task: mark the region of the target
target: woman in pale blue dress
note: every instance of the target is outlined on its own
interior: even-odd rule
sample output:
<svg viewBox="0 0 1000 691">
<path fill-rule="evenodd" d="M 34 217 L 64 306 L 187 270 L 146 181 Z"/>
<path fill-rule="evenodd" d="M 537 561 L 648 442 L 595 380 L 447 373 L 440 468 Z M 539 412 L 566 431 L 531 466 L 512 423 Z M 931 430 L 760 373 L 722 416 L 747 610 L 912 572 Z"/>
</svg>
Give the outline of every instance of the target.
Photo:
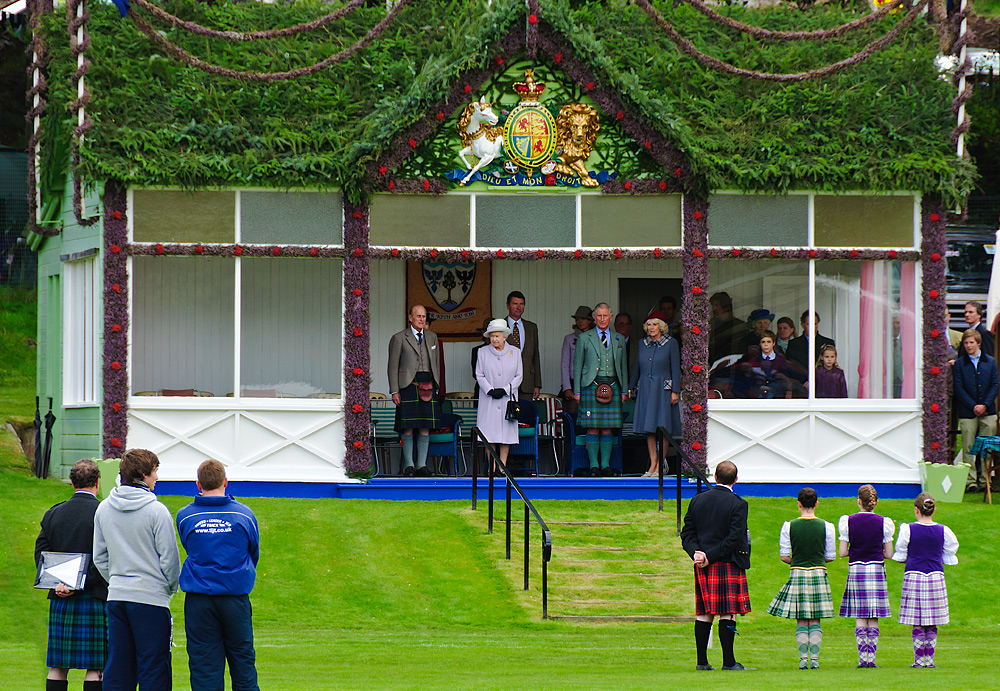
<svg viewBox="0 0 1000 691">
<path fill-rule="evenodd" d="M 664 427 L 671 436 L 680 434 L 679 394 L 681 389 L 679 343 L 669 335 L 664 315 L 658 311 L 653 311 L 647 317 L 644 324 L 647 337 L 638 344 L 636 359 L 629 385 L 630 396 L 636 401 L 633 430 L 636 434 L 646 434 L 650 463 L 650 468 L 642 477 L 653 477 L 659 474 L 659 460 L 656 450 L 656 431 L 659 426 Z"/>
</svg>

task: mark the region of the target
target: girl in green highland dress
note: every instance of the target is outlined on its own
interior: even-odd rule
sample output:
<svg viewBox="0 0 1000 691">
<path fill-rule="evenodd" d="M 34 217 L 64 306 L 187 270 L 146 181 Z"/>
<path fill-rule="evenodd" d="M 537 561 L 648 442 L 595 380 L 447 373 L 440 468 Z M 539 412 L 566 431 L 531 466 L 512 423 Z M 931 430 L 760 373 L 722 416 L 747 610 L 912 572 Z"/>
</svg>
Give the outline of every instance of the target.
<svg viewBox="0 0 1000 691">
<path fill-rule="evenodd" d="M 822 637 L 821 619 L 834 617 L 832 598 L 825 563 L 836 559 L 835 527 L 832 523 L 816 518 L 815 511 L 818 500 L 817 494 L 813 488 L 802 488 L 797 495 L 800 518 L 784 522 L 779 539 L 780 558 L 791 565 L 790 578 L 768 606 L 767 610 L 770 615 L 797 620 L 795 636 L 799 656 L 799 669 L 817 669 Z"/>
</svg>

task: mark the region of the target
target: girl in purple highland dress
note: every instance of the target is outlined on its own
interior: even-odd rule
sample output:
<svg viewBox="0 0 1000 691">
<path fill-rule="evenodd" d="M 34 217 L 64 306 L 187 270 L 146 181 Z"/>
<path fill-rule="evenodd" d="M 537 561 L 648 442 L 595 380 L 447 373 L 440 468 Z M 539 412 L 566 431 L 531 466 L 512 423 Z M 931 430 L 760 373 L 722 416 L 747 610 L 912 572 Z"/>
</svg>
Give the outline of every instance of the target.
<svg viewBox="0 0 1000 691">
<path fill-rule="evenodd" d="M 820 349 L 820 357 L 817 362 L 815 371 L 816 383 L 815 394 L 816 398 L 848 398 L 848 393 L 845 374 L 837 362 L 837 352 L 835 346 L 830 344 L 824 344 Z"/>
<path fill-rule="evenodd" d="M 878 619 L 891 616 L 886 583 L 884 560 L 892 555 L 892 541 L 895 524 L 889 519 L 873 512 L 878 502 L 877 492 L 871 484 L 859 487 L 858 498 L 859 513 L 841 516 L 839 523 L 840 542 L 839 551 L 840 557 L 849 557 L 849 568 L 845 591 L 839 613 L 840 617 L 852 617 L 856 619 L 855 634 L 859 657 L 859 668 L 874 668 L 879 634 Z"/>
<path fill-rule="evenodd" d="M 948 597 L 943 570 L 943 564 L 954 565 L 958 563 L 956 554 L 959 546 L 956 536 L 948 527 L 934 522 L 935 502 L 930 494 L 922 493 L 914 500 L 916 523 L 901 525 L 893 559 L 905 563 L 899 623 L 913 626 L 912 637 L 915 661 L 912 668 L 933 668 L 938 626 L 949 623 Z"/>
</svg>

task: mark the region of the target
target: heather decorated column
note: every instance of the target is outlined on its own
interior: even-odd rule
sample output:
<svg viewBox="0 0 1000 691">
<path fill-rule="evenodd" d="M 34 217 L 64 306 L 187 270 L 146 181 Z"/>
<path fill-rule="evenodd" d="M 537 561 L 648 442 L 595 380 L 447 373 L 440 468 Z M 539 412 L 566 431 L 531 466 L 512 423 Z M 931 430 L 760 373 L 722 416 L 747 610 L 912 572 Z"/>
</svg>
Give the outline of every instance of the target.
<svg viewBox="0 0 1000 691">
<path fill-rule="evenodd" d="M 129 387 L 127 367 L 129 316 L 127 257 L 126 249 L 127 235 L 127 190 L 120 181 L 108 180 L 105 184 L 103 199 L 104 207 L 104 265 L 103 302 L 104 334 L 102 375 L 103 379 L 103 430 L 102 449 L 104 458 L 118 458 L 125 447 L 127 431 L 127 404 Z"/>
<path fill-rule="evenodd" d="M 346 451 L 344 469 L 349 476 L 367 475 L 371 466 L 371 453 L 369 440 L 370 324 L 370 272 L 368 252 L 369 228 L 369 206 L 367 200 L 355 203 L 345 199 L 344 205 L 345 213 L 344 238 L 346 255 L 343 262 L 344 310 L 344 403 Z"/>
<path fill-rule="evenodd" d="M 684 344 L 682 355 L 684 406 L 683 442 L 690 458 L 702 467 L 708 466 L 706 449 L 708 416 L 707 405 L 708 381 L 708 326 L 709 318 L 708 285 L 709 277 L 707 251 L 708 228 L 707 224 L 708 202 L 685 193 L 683 200 L 683 221 L 684 231 L 682 320 L 684 327 Z"/>
<path fill-rule="evenodd" d="M 936 463 L 949 462 L 947 439 L 949 401 L 947 397 L 948 320 L 946 305 L 946 267 L 944 259 L 946 247 L 946 215 L 940 196 L 925 196 L 922 202 L 922 235 L 921 258 L 922 262 L 923 364 L 923 455 L 925 461 Z"/>
</svg>

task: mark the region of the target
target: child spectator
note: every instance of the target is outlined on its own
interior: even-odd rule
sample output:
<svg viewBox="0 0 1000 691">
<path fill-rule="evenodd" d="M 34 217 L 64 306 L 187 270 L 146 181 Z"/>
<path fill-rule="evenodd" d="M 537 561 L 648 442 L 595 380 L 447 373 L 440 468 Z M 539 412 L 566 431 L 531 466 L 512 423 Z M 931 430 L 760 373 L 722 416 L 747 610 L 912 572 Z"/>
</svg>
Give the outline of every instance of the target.
<svg viewBox="0 0 1000 691">
<path fill-rule="evenodd" d="M 930 494 L 922 493 L 914 500 L 916 523 L 901 525 L 893 559 L 905 563 L 899 619 L 899 623 L 913 626 L 912 635 L 915 668 L 933 668 L 938 626 L 949 623 L 948 597 L 943 570 L 943 564 L 954 565 L 958 563 L 956 554 L 959 546 L 956 536 L 948 527 L 934 522 L 935 502 Z"/>
<path fill-rule="evenodd" d="M 825 344 L 820 347 L 820 357 L 816 365 L 816 385 L 815 394 L 816 398 L 847 398 L 848 394 L 845 374 L 836 361 L 837 353 L 835 345 Z"/>
<path fill-rule="evenodd" d="M 836 559 L 835 530 L 833 524 L 815 517 L 815 511 L 818 500 L 816 491 L 810 487 L 799 490 L 797 502 L 800 518 L 783 523 L 779 538 L 780 559 L 791 566 L 789 579 L 766 609 L 770 615 L 796 620 L 795 637 L 799 654 L 799 669 L 818 668 L 818 658 L 822 640 L 822 629 L 820 619 L 834 617 L 831 591 L 825 563 Z"/>
<path fill-rule="evenodd" d="M 839 616 L 856 618 L 855 634 L 859 657 L 859 668 L 874 668 L 879 634 L 878 619 L 891 616 L 886 583 L 884 559 L 891 556 L 894 525 L 890 519 L 874 513 L 874 509 L 878 502 L 877 492 L 871 484 L 859 487 L 858 498 L 859 513 L 841 516 L 838 527 L 840 535 L 839 556 L 849 558 L 848 576 Z"/>
<path fill-rule="evenodd" d="M 758 339 L 759 353 L 751 351 L 746 358 L 743 369 L 744 377 L 750 381 L 750 390 L 758 398 L 766 399 L 790 397 L 787 377 L 784 372 L 787 366 L 786 358 L 775 350 L 776 336 L 771 330 L 763 330 Z"/>
</svg>

